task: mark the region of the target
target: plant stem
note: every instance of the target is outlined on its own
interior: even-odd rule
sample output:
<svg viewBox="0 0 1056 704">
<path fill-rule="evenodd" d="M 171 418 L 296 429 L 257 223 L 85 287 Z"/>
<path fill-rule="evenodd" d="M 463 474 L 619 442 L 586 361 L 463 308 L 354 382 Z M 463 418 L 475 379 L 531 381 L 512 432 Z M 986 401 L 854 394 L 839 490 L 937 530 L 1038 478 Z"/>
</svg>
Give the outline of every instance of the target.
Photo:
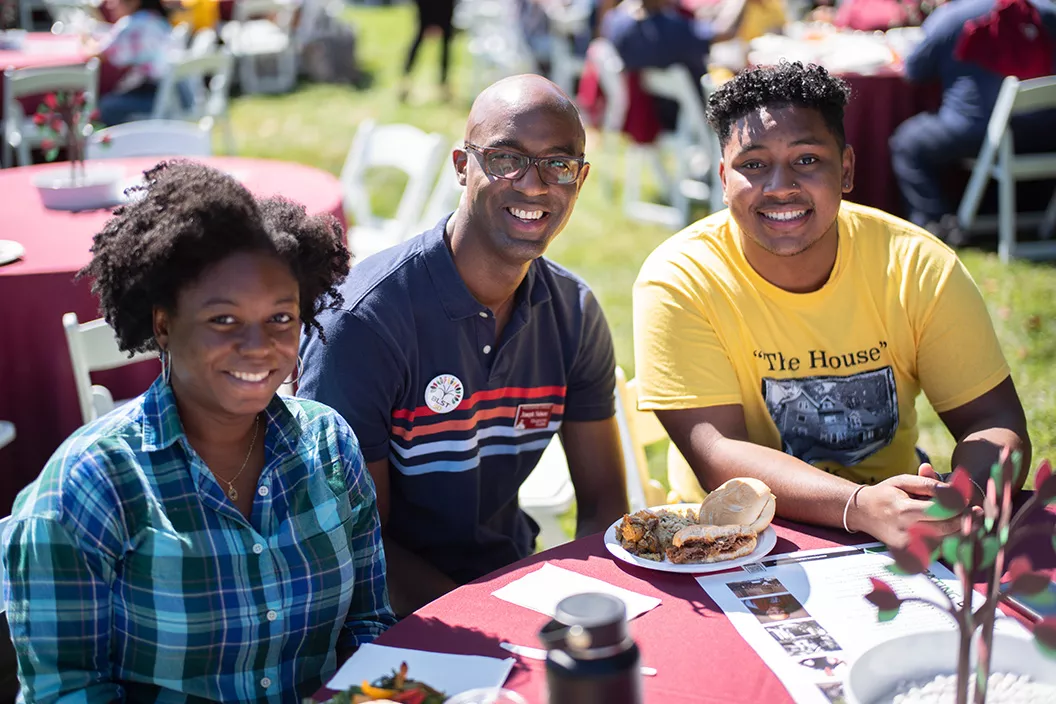
<svg viewBox="0 0 1056 704">
<path fill-rule="evenodd" d="M 960 580 L 964 601 L 956 613 L 959 633 L 959 642 L 957 672 L 957 704 L 967 704 L 969 698 L 967 693 L 970 663 L 970 651 L 973 632 L 972 624 L 971 603 L 972 586 L 969 572 L 964 565 L 957 563 L 954 570 Z"/>
<path fill-rule="evenodd" d="M 1002 467 L 1002 481 L 998 519 L 994 526 L 1000 544 L 986 586 L 985 602 L 980 614 L 982 626 L 978 641 L 977 662 L 975 682 L 975 704 L 985 704 L 990 670 L 995 620 L 1001 578 L 1004 568 L 1007 541 L 1000 540 L 1002 535 L 1007 536 L 1012 517 L 1012 469 L 1006 465 Z"/>
</svg>

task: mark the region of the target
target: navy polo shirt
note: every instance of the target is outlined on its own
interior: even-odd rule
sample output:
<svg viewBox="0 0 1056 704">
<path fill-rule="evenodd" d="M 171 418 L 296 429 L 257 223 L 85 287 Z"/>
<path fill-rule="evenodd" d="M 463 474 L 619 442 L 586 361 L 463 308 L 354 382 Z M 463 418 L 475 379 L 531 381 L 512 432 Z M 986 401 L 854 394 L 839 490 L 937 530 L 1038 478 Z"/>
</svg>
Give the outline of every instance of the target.
<svg viewBox="0 0 1056 704">
<path fill-rule="evenodd" d="M 614 416 L 614 355 L 611 334 L 600 307 L 586 283 L 544 257 L 533 262 L 516 295 L 513 314 L 497 341 L 493 313 L 474 298 L 460 277 L 444 237 L 447 216 L 436 227 L 400 245 L 373 256 L 356 265 L 343 286 L 344 308 L 321 315 L 327 344 L 309 331 L 302 343 L 303 362 L 298 394 L 333 406 L 355 430 L 367 462 L 389 458 L 391 494 L 387 534 L 461 584 L 531 554 L 538 528 L 518 506 L 517 492 L 563 421 L 597 421 Z"/>
</svg>

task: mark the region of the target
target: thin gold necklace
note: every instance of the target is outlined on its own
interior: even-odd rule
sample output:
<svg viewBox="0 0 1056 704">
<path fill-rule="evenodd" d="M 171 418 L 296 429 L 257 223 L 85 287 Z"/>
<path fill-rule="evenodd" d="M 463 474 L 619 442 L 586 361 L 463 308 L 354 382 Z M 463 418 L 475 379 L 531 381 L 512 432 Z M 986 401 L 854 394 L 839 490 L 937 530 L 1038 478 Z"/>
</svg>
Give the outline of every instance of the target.
<svg viewBox="0 0 1056 704">
<path fill-rule="evenodd" d="M 227 494 L 232 501 L 237 501 L 239 495 L 233 484 L 239 477 L 246 468 L 254 447 L 259 428 L 259 414 L 255 417 L 254 432 L 246 456 L 239 470 L 231 480 L 222 479 L 228 486 Z"/>
</svg>

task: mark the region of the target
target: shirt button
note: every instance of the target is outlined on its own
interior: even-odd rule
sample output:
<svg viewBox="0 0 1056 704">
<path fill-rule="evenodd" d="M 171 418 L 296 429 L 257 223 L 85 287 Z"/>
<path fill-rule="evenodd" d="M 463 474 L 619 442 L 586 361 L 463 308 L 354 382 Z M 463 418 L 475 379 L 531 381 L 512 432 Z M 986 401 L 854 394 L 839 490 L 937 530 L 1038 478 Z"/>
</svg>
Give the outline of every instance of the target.
<svg viewBox="0 0 1056 704">
<path fill-rule="evenodd" d="M 264 551 L 264 546 L 258 543 L 253 545 L 252 549 L 254 553 L 255 554 L 259 555 L 260 554 Z"/>
<path fill-rule="evenodd" d="M 492 348 L 490 345 L 485 345 L 482 350 L 484 354 L 488 354 L 491 352 Z"/>
<path fill-rule="evenodd" d="M 269 610 L 266 614 L 268 621 L 275 621 L 278 617 L 278 616 L 277 612 L 273 610 Z"/>
<path fill-rule="evenodd" d="M 488 312 L 484 311 L 480 311 L 478 315 L 482 318 L 487 319 L 489 316 Z"/>
<path fill-rule="evenodd" d="M 264 677 L 260 680 L 260 684 L 262 688 L 266 688 L 270 687 L 272 683 L 271 679 L 267 677 Z"/>
<path fill-rule="evenodd" d="M 269 490 L 267 486 L 260 486 L 258 489 L 258 493 L 261 497 L 265 497 L 269 495 Z"/>
</svg>

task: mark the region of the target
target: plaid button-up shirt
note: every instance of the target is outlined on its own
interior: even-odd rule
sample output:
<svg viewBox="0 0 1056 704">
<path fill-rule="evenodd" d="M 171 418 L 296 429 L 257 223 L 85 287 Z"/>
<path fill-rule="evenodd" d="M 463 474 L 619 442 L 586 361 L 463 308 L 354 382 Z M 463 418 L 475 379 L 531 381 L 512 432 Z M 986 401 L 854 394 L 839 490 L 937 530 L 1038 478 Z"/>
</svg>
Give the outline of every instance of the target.
<svg viewBox="0 0 1056 704">
<path fill-rule="evenodd" d="M 37 480 L 18 496 L 4 547 L 9 622 L 18 657 L 22 699 L 34 702 L 168 702 L 235 701 L 298 702 L 315 691 L 336 670 L 336 651 L 371 641 L 394 622 L 385 591 L 385 565 L 374 489 L 353 433 L 341 417 L 323 404 L 276 396 L 265 411 L 265 462 L 248 520 L 237 510 L 185 436 L 170 387 L 159 380 L 138 399 L 75 432 L 56 452 Z"/>
</svg>

